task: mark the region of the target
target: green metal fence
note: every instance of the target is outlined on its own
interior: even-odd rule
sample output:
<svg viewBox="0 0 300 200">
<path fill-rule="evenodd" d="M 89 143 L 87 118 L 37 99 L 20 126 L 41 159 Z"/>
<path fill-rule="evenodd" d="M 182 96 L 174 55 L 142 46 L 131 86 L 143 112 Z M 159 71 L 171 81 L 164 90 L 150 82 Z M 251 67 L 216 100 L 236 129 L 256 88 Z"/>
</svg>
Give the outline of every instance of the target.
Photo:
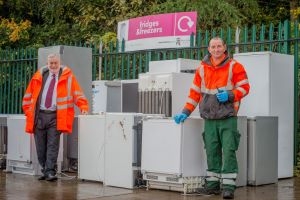
<svg viewBox="0 0 300 200">
<path fill-rule="evenodd" d="M 138 74 L 148 72 L 149 61 L 182 58 L 187 58 L 200 60 L 207 52 L 208 43 L 210 38 L 214 36 L 220 36 L 226 41 L 228 48 L 230 54 L 246 52 L 269 51 L 294 55 L 295 83 L 295 124 L 295 156 L 297 155 L 299 144 L 298 123 L 299 119 L 298 106 L 298 96 L 299 84 L 298 80 L 299 72 L 299 25 L 298 21 L 291 22 L 286 20 L 283 23 L 254 26 L 250 27 L 246 26 L 238 28 L 230 28 L 210 30 L 203 31 L 199 30 L 193 38 L 191 35 L 191 43 L 190 47 L 184 48 L 145 50 L 129 52 L 123 52 L 124 46 L 127 42 L 121 42 L 121 49 L 118 42 L 115 44 L 111 43 L 102 47 L 100 44 L 73 44 L 73 46 L 78 46 L 91 47 L 93 52 L 93 63 L 92 68 L 93 76 L 93 80 L 134 79 L 138 78 Z M 38 49 L 13 49 L 9 50 L 0 50 L 0 114 L 13 114 L 22 113 L 21 106 L 22 97 L 26 87 L 32 75 L 37 69 L 37 53 Z"/>
</svg>

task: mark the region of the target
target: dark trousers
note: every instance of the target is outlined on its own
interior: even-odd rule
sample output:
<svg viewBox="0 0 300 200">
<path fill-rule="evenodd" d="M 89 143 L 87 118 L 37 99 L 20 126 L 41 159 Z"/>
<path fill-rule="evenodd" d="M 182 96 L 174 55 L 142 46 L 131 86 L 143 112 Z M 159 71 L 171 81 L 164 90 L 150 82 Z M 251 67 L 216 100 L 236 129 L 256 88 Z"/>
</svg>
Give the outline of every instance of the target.
<svg viewBox="0 0 300 200">
<path fill-rule="evenodd" d="M 56 166 L 59 149 L 60 140 L 60 136 L 61 132 L 57 131 L 56 118 L 56 112 L 50 113 L 48 113 L 40 112 L 38 116 L 37 117 L 37 122 L 35 128 L 34 135 L 36 147 L 37 154 L 39 163 L 42 167 L 42 171 L 45 175 L 50 174 L 54 175 L 56 174 L 55 167 Z"/>
</svg>

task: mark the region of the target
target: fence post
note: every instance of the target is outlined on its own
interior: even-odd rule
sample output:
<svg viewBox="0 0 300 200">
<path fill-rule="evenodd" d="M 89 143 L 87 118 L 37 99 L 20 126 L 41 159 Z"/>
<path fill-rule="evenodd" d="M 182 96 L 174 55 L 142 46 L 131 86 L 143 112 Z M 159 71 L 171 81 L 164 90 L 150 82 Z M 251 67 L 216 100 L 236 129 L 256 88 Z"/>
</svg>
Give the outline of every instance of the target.
<svg viewBox="0 0 300 200">
<path fill-rule="evenodd" d="M 295 40 L 294 47 L 294 164 L 296 167 L 297 163 L 297 158 L 299 150 L 299 137 L 300 137 L 298 132 L 299 128 L 299 113 L 298 109 L 299 109 L 298 105 L 299 101 L 299 91 L 298 93 L 299 87 L 299 79 L 298 81 L 299 73 L 299 49 L 298 44 L 299 46 L 299 39 L 298 41 L 299 35 L 299 28 L 298 30 L 299 25 L 298 20 L 294 22 L 294 36 Z"/>
<path fill-rule="evenodd" d="M 290 25 L 289 20 L 285 20 L 284 23 L 284 37 L 283 39 L 285 40 L 284 45 L 285 52 L 286 54 L 290 54 L 291 52 L 290 43 L 291 42 L 287 40 L 289 39 L 291 35 L 290 32 L 291 32 L 290 29 Z"/>
<path fill-rule="evenodd" d="M 239 40 L 240 30 L 238 26 L 236 27 L 235 36 L 235 54 L 239 53 Z"/>
</svg>

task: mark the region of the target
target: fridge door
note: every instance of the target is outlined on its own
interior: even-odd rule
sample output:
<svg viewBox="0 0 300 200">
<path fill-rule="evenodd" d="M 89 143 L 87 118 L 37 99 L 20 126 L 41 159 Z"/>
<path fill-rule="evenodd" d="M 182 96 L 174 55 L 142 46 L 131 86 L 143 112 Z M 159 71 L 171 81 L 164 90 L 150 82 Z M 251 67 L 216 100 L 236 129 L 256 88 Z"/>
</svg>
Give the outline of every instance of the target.
<svg viewBox="0 0 300 200">
<path fill-rule="evenodd" d="M 105 142 L 104 138 L 105 132 L 105 115 L 104 114 L 100 115 L 79 115 L 78 118 L 78 178 L 83 179 L 103 182 L 104 178 L 104 152 Z"/>
<path fill-rule="evenodd" d="M 107 113 L 106 117 L 105 154 L 105 184 L 107 185 L 126 188 L 130 189 L 134 187 L 135 183 L 134 166 L 133 168 L 134 158 L 134 134 L 135 132 L 133 128 L 134 126 L 134 113 Z"/>
<path fill-rule="evenodd" d="M 143 121 L 143 126 L 142 149 L 142 158 L 141 171 L 147 171 L 160 173 L 171 174 L 176 174 L 180 175 L 182 172 L 181 166 L 182 154 L 181 150 L 182 128 L 182 124 L 178 125 L 174 123 L 173 119 L 150 119 Z"/>
</svg>

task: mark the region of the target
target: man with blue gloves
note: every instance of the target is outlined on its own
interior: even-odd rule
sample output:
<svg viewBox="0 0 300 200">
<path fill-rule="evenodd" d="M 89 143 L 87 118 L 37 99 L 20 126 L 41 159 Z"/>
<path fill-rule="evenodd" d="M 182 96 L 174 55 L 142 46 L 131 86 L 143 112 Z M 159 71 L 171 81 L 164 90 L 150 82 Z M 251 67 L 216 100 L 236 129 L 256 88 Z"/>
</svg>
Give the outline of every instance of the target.
<svg viewBox="0 0 300 200">
<path fill-rule="evenodd" d="M 187 101 L 181 113 L 174 116 L 174 119 L 177 124 L 184 122 L 187 118 L 194 110 L 199 103 L 200 115 L 205 121 L 203 137 L 207 158 L 207 174 L 205 188 L 198 188 L 197 192 L 203 194 L 220 194 L 222 185 L 224 199 L 233 199 L 236 186 L 235 182 L 238 171 L 238 167 L 236 155 L 236 150 L 238 149 L 240 136 L 237 129 L 237 114 L 241 99 L 249 93 L 250 87 L 245 69 L 240 63 L 230 58 L 227 52 L 225 42 L 219 37 L 215 37 L 210 40 L 208 49 L 209 53 L 201 62 L 195 73 L 193 81 Z"/>
</svg>

